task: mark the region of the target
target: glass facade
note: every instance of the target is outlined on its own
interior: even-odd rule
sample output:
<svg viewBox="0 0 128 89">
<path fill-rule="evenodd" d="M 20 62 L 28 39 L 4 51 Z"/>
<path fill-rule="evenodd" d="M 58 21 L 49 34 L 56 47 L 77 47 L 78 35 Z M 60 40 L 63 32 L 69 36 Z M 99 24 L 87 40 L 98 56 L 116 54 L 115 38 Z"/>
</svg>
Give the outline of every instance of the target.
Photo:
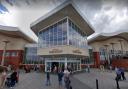
<svg viewBox="0 0 128 89">
<path fill-rule="evenodd" d="M 49 47 L 59 45 L 66 45 L 67 43 L 67 19 L 65 19 L 61 21 L 43 30 L 39 32 L 39 47 L 42 47 L 40 48 L 45 47 Z"/>
<path fill-rule="evenodd" d="M 79 27 L 74 24 L 70 19 L 68 25 L 69 23 L 69 45 L 72 45 L 76 47 L 82 48 L 86 48 L 87 46 L 86 39 L 86 35 L 81 31 Z"/>
<path fill-rule="evenodd" d="M 86 35 L 83 30 L 79 28 L 80 27 L 76 25 L 70 18 L 67 17 L 63 19 L 43 29 L 38 33 L 38 44 L 39 48 L 48 48 L 56 46 L 66 45 L 73 46 L 77 48 L 88 48 L 87 43 Z M 45 62 L 45 71 L 50 68 L 51 72 L 53 70 L 56 65 L 57 69 L 59 67 L 63 68 L 66 67 L 71 67 L 73 71 L 77 71 L 81 70 L 81 64 L 85 64 L 89 63 L 88 56 L 86 59 L 85 55 L 77 57 L 79 56 L 75 55 L 74 57 L 70 56 L 68 57 L 64 55 L 59 55 L 54 58 L 52 57 L 48 57 L 50 58 L 44 57 L 42 54 L 42 58 L 44 58 Z M 83 67 L 82 69 L 84 69 Z"/>
<path fill-rule="evenodd" d="M 44 59 L 38 55 L 37 54 L 37 47 L 26 47 L 25 49 L 25 53 L 24 64 L 44 64 Z"/>
<path fill-rule="evenodd" d="M 68 18 L 66 18 L 62 20 L 44 29 L 39 32 L 39 47 L 41 48 L 50 47 L 58 45 L 70 45 L 81 48 L 86 48 L 87 46 L 86 36 L 85 33 L 82 32 L 78 26 L 73 23 L 73 21 L 72 21 Z"/>
</svg>

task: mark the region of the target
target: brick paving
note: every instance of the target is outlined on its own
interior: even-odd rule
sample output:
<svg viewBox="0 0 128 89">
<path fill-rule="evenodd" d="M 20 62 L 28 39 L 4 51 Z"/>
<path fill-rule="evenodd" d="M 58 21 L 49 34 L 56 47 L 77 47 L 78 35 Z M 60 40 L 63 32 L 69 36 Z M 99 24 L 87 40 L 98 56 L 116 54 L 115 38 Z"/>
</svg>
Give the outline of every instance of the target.
<svg viewBox="0 0 128 89">
<path fill-rule="evenodd" d="M 111 72 L 107 70 L 108 71 L 104 71 L 104 72 L 97 69 L 91 69 L 91 72 L 89 73 L 82 73 L 74 75 L 75 78 L 79 80 L 83 83 L 89 86 L 90 88 L 95 89 L 96 89 L 96 79 L 100 80 L 99 81 L 99 89 L 118 89 L 116 88 L 116 84 L 115 77 L 116 75 L 114 71 Z M 126 78 L 127 80 L 125 81 L 119 81 L 120 89 L 128 89 L 128 78 L 128 73 L 124 73 L 126 74 Z"/>
<path fill-rule="evenodd" d="M 46 86 L 45 83 L 45 74 L 33 72 L 31 73 L 24 73 L 20 74 L 20 80 L 18 84 L 13 88 L 16 89 L 62 89 L 64 88 L 59 88 L 57 80 L 57 76 L 53 75 L 51 75 L 51 82 L 52 82 L 51 86 Z M 6 89 L 5 87 L 4 89 Z"/>
<path fill-rule="evenodd" d="M 116 84 L 114 78 L 115 80 L 115 73 L 113 72 L 111 73 L 107 71 L 108 72 L 102 72 L 98 70 L 94 69 L 93 70 L 92 68 L 90 73 L 85 73 L 85 72 L 73 75 L 71 78 L 71 84 L 73 88 L 74 89 L 96 89 L 95 79 L 98 79 L 99 81 L 99 89 L 116 89 Z M 58 85 L 58 79 L 57 75 L 53 75 L 52 73 L 51 78 L 51 86 L 46 86 L 45 83 L 45 75 L 44 73 L 40 73 L 32 72 L 30 73 L 20 73 L 20 79 L 19 84 L 18 84 L 13 88 L 16 89 L 65 89 L 64 87 L 64 82 L 62 87 L 60 87 Z M 121 89 L 128 89 L 128 80 L 125 81 L 121 81 L 119 82 L 120 86 Z M 126 78 L 128 79 L 128 73 L 126 73 Z M 8 88 L 3 88 L 6 89 Z"/>
<path fill-rule="evenodd" d="M 60 87 L 58 85 L 58 79 L 57 75 L 53 75 L 52 73 L 51 78 L 51 86 L 46 86 L 45 83 L 46 79 L 45 78 L 46 75 L 43 73 L 39 73 L 34 72 L 30 73 L 26 73 L 28 74 L 24 73 L 21 73 L 20 76 L 20 80 L 18 84 L 13 88 L 16 89 L 66 89 L 64 87 L 64 82 L 62 87 Z M 92 89 L 90 88 L 77 79 L 76 79 L 73 77 L 71 77 L 71 84 L 73 88 L 74 89 Z M 8 88 L 3 88 L 6 89 Z"/>
</svg>

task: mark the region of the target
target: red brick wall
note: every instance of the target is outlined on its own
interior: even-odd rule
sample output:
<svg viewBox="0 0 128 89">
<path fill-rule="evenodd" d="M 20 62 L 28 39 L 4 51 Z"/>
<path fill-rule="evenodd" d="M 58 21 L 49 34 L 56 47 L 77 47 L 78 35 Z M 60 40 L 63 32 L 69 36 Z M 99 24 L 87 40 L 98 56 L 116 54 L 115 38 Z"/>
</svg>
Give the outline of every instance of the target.
<svg viewBox="0 0 128 89">
<path fill-rule="evenodd" d="M 126 69 L 128 69 L 128 59 L 116 59 L 118 60 L 113 60 L 112 62 L 112 66 L 115 67 L 122 67 Z M 99 68 L 100 64 L 104 64 L 103 61 L 100 61 L 100 57 L 99 52 L 93 52 L 94 56 L 94 63 L 95 67 Z M 105 61 L 104 60 L 104 62 L 105 62 Z"/>
<path fill-rule="evenodd" d="M 16 67 L 20 67 L 18 66 L 22 63 L 23 59 L 23 50 L 6 50 L 7 53 L 8 51 L 11 55 L 12 52 L 17 52 L 17 56 L 11 56 L 13 55 L 5 56 L 4 60 L 5 59 L 4 65 L 7 65 L 5 66 L 9 65 L 13 65 L 13 67 L 18 68 Z M 1 64 L 3 50 L 0 50 L 0 62 Z"/>
<path fill-rule="evenodd" d="M 115 67 L 125 67 L 123 68 L 128 69 L 128 59 L 119 59 L 117 60 L 113 60 L 112 62 L 112 66 Z"/>
<path fill-rule="evenodd" d="M 100 59 L 99 52 L 93 52 L 94 58 L 94 64 L 96 68 L 99 68 L 100 64 Z"/>
</svg>

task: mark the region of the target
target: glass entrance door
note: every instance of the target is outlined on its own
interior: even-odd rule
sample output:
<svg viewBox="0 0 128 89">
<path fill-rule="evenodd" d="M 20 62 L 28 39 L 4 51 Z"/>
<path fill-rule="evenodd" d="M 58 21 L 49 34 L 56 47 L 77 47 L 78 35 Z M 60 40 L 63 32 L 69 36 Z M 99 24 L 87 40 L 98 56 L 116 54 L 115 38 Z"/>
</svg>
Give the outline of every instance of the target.
<svg viewBox="0 0 128 89">
<path fill-rule="evenodd" d="M 74 71 L 80 71 L 80 62 L 76 62 L 72 61 L 73 62 L 69 62 L 68 61 L 67 66 L 71 68 L 72 70 L 72 71 L 76 72 Z"/>
<path fill-rule="evenodd" d="M 59 68 L 63 69 L 61 70 L 64 71 L 65 67 L 65 63 L 63 62 L 59 62 Z"/>
<path fill-rule="evenodd" d="M 65 68 L 65 64 L 67 63 L 67 67 L 71 69 L 73 72 L 78 71 L 80 71 L 81 67 L 80 62 L 80 60 L 72 60 L 70 59 L 66 61 L 63 59 L 59 59 L 53 60 L 55 59 L 49 59 L 51 60 L 46 60 L 45 63 L 45 72 L 50 71 L 48 72 L 52 72 L 54 69 L 54 67 L 57 67 L 58 70 L 58 68 L 62 69 L 63 72 Z"/>
<path fill-rule="evenodd" d="M 46 62 L 45 65 L 45 72 L 51 72 L 51 62 Z"/>
</svg>

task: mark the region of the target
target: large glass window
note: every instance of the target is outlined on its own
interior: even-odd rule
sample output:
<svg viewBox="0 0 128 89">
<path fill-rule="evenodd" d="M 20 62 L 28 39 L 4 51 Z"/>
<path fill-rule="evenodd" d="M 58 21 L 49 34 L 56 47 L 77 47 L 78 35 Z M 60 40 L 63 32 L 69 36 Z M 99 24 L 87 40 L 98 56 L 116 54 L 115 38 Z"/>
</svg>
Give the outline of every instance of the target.
<svg viewBox="0 0 128 89">
<path fill-rule="evenodd" d="M 82 48 L 86 48 L 87 47 L 86 43 L 87 45 L 86 40 L 86 35 L 81 31 L 79 27 L 74 24 L 70 19 L 69 21 L 69 45 L 71 45 Z"/>
<path fill-rule="evenodd" d="M 37 47 L 26 47 L 25 50 L 25 56 L 24 63 L 27 64 L 44 64 L 44 58 L 43 58 L 38 55 L 37 54 Z"/>
<path fill-rule="evenodd" d="M 47 28 L 39 32 L 39 47 L 49 47 L 57 45 L 66 45 L 67 43 L 67 18 L 63 20 L 51 26 L 50 26 Z"/>
<path fill-rule="evenodd" d="M 66 18 L 50 26 L 45 29 L 41 30 L 39 33 L 39 47 L 49 47 L 59 45 L 72 45 L 76 47 L 82 48 L 86 48 L 87 46 L 86 36 L 79 27 L 70 20 L 68 19 L 70 18 Z"/>
</svg>

